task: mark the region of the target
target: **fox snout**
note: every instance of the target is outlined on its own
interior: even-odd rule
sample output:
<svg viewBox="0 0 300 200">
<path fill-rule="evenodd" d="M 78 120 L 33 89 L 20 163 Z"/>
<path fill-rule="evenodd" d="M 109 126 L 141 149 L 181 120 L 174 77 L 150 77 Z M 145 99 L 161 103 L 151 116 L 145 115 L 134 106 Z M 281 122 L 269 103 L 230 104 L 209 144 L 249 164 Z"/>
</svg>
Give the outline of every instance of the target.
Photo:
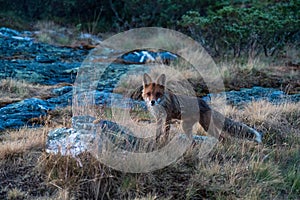
<svg viewBox="0 0 300 200">
<path fill-rule="evenodd" d="M 143 79 L 143 91 L 142 96 L 149 106 L 154 106 L 160 103 L 165 93 L 165 83 L 166 79 L 165 74 L 163 74 L 157 78 L 156 82 L 153 82 L 151 78 L 148 74 L 145 73 Z"/>
<path fill-rule="evenodd" d="M 154 106 L 156 102 L 155 100 L 151 100 L 150 104 L 151 102 L 151 106 Z"/>
<path fill-rule="evenodd" d="M 150 105 L 153 106 L 154 106 L 160 103 L 161 102 L 161 98 L 156 99 L 158 100 L 150 100 Z"/>
</svg>

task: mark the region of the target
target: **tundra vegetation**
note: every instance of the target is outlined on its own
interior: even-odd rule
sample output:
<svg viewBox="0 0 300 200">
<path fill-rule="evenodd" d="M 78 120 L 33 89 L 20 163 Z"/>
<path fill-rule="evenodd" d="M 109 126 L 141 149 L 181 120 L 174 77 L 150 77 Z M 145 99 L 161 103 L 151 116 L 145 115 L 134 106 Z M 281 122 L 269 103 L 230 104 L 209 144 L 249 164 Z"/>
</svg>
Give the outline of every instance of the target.
<svg viewBox="0 0 300 200">
<path fill-rule="evenodd" d="M 53 155 L 45 152 L 45 141 L 49 131 L 61 127 L 71 127 L 72 108 L 68 106 L 51 111 L 44 117 L 30 119 L 41 126 L 0 130 L 0 199 L 154 199 L 298 199 L 300 194 L 300 102 L 287 101 L 276 104 L 263 100 L 246 103 L 243 107 L 227 104 L 223 109 L 223 113 L 232 118 L 252 126 L 264 133 L 263 144 L 257 144 L 251 141 L 229 137 L 217 144 L 205 158 L 199 158 L 197 148 L 190 148 L 183 157 L 169 166 L 153 172 L 133 174 L 117 171 L 101 163 L 89 153 L 82 153 L 77 160 L 70 156 Z M 93 0 L 35 0 L 7 1 L 1 0 L 0 5 L 0 25 L 18 30 L 39 31 L 35 36 L 38 42 L 50 43 L 59 46 L 75 47 L 78 43 L 78 35 L 83 32 L 88 32 L 104 39 L 116 33 L 134 28 L 149 26 L 163 27 L 177 30 L 188 35 L 203 45 L 215 60 L 222 74 L 226 91 L 259 86 L 281 89 L 288 94 L 299 94 L 300 86 L 299 80 L 300 62 L 300 1 L 262 1 L 240 0 L 235 1 L 191 0 L 173 0 L 145 1 L 137 0 L 119 1 L 105 0 L 100 2 Z M 61 86 L 27 82 L 6 77 L 0 81 L 0 108 L 13 103 L 32 97 L 48 99 L 53 95 L 51 91 Z M 197 94 L 202 97 L 206 92 L 190 74 L 190 80 Z M 109 109 L 101 107 L 99 111 L 99 117 L 104 119 L 111 114 Z M 131 84 L 138 84 L 133 76 Z M 143 114 L 140 118 L 148 118 L 148 114 Z M 0 59 L 7 59 L 4 55 L 0 55 Z M 17 55 L 13 55 L 9 60 L 15 59 Z"/>
</svg>

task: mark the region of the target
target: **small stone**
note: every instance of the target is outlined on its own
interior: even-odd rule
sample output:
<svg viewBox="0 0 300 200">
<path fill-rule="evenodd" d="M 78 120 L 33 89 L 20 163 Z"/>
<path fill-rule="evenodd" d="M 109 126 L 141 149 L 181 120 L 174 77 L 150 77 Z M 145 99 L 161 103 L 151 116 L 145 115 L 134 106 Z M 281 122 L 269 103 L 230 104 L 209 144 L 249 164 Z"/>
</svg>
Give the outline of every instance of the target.
<svg viewBox="0 0 300 200">
<path fill-rule="evenodd" d="M 56 60 L 53 58 L 51 58 L 47 56 L 42 55 L 38 55 L 37 57 L 36 55 L 35 61 L 36 61 L 40 63 L 54 63 Z"/>
</svg>

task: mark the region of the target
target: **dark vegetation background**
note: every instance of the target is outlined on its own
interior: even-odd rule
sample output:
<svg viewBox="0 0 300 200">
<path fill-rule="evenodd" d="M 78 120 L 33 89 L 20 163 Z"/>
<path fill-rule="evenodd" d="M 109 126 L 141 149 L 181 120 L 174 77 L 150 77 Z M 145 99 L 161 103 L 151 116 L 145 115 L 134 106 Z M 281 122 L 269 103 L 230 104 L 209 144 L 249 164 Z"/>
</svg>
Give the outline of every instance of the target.
<svg viewBox="0 0 300 200">
<path fill-rule="evenodd" d="M 142 27 L 155 26 L 169 28 L 177 30 L 189 35 L 204 45 L 213 57 L 221 57 L 238 58 L 244 56 L 252 58 L 262 55 L 266 57 L 277 57 L 284 56 L 286 47 L 298 49 L 300 41 L 300 1 L 290 1 L 268 0 L 259 1 L 253 0 L 235 0 L 228 1 L 200 0 L 159 0 L 155 1 L 137 0 L 122 0 L 118 1 L 108 0 L 22 0 L 14 1 L 0 0 L 0 25 L 19 29 L 28 30 L 32 29 L 33 25 L 37 21 L 51 21 L 64 26 L 71 26 L 75 27 L 80 31 L 88 31 L 93 33 L 106 32 L 111 32 L 115 33 L 133 28 Z"/>
</svg>

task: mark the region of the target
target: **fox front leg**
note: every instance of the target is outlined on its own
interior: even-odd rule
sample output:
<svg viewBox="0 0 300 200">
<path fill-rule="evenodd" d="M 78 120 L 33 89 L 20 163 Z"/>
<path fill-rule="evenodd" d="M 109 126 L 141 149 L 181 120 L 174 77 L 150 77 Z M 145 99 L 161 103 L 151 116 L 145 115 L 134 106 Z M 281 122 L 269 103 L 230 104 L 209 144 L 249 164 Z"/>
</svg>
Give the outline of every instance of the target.
<svg viewBox="0 0 300 200">
<path fill-rule="evenodd" d="M 164 124 L 164 130 L 165 138 L 168 139 L 170 130 L 171 119 L 167 119 L 165 123 Z"/>
<path fill-rule="evenodd" d="M 193 139 L 192 130 L 193 124 L 189 123 L 186 121 L 182 121 L 182 128 L 188 139 L 192 140 Z"/>
<path fill-rule="evenodd" d="M 163 122 L 161 118 L 159 119 L 157 119 L 156 122 L 156 142 L 159 142 L 159 140 L 162 134 L 163 130 Z"/>
</svg>

